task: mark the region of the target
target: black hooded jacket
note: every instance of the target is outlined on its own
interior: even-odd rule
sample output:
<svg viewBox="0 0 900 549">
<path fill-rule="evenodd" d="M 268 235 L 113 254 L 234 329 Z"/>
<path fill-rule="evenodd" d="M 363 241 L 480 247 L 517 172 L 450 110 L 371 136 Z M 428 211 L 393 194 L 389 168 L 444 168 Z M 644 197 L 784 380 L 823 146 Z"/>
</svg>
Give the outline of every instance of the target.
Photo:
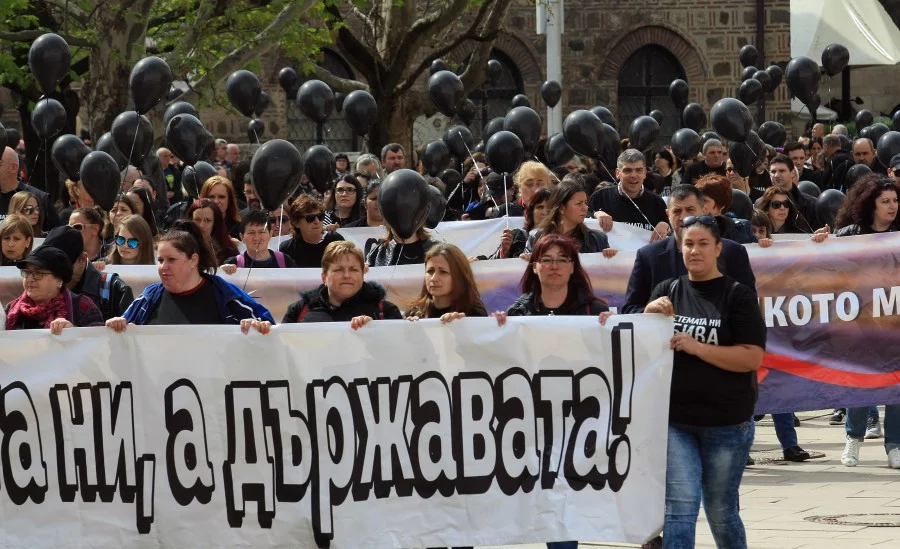
<svg viewBox="0 0 900 549">
<path fill-rule="evenodd" d="M 385 300 L 386 292 L 382 286 L 373 282 L 364 282 L 359 292 L 336 307 L 329 303 L 327 289 L 324 284 L 315 289 L 300 293 L 300 299 L 289 306 L 281 323 L 314 322 L 348 322 L 358 316 L 369 316 L 375 319 L 402 319 L 402 315 L 398 307 L 392 303 Z"/>
<path fill-rule="evenodd" d="M 569 316 L 598 315 L 609 310 L 608 306 L 592 294 L 582 291 L 577 296 L 572 306 L 553 309 L 545 308 L 542 303 L 537 303 L 533 292 L 523 294 L 507 309 L 507 316 L 547 316 L 551 315 L 558 316 Z"/>
</svg>

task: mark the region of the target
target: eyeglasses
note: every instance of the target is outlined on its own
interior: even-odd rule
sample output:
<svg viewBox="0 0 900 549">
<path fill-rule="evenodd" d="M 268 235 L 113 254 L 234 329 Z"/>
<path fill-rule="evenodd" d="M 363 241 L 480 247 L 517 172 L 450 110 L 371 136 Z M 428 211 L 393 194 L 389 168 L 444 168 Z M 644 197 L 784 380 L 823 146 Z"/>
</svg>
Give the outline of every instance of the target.
<svg viewBox="0 0 900 549">
<path fill-rule="evenodd" d="M 286 216 L 281 216 L 280 218 L 274 217 L 268 218 L 268 224 L 271 226 L 276 226 L 279 224 L 279 220 L 282 225 L 285 225 L 289 223 L 289 218 Z"/>
<path fill-rule="evenodd" d="M 123 235 L 115 235 L 115 244 L 119 246 L 126 246 L 131 249 L 138 249 L 140 244 L 138 238 L 130 238 L 126 239 Z"/>
<path fill-rule="evenodd" d="M 99 226 L 96 224 L 80 223 L 76 223 L 71 225 L 72 228 L 80 232 L 84 230 L 86 228 L 95 227 Z"/>
<path fill-rule="evenodd" d="M 716 226 L 716 221 L 714 216 L 708 215 L 702 215 L 700 216 L 689 216 L 685 218 L 682 222 L 682 226 L 686 228 L 691 226 L 697 223 L 707 226 Z"/>
<path fill-rule="evenodd" d="M 308 214 L 302 217 L 308 223 L 312 223 L 316 221 L 316 220 L 323 221 L 325 217 L 325 212 L 321 212 L 316 214 Z"/>
<path fill-rule="evenodd" d="M 784 201 L 774 200 L 769 203 L 770 208 L 775 209 L 790 208 L 790 202 L 788 201 Z"/>
<path fill-rule="evenodd" d="M 352 187 L 337 187 L 335 190 L 335 194 L 343 195 L 344 194 L 354 194 L 356 193 L 356 189 Z"/>
<path fill-rule="evenodd" d="M 35 281 L 39 281 L 46 275 L 51 275 L 52 273 L 48 271 L 38 271 L 20 270 L 20 274 L 23 279 L 27 279 L 30 278 Z"/>
<path fill-rule="evenodd" d="M 540 258 L 538 262 L 544 266 L 566 266 L 572 264 L 573 260 L 569 258 L 545 258 Z"/>
<path fill-rule="evenodd" d="M 40 211 L 40 207 L 36 206 L 25 206 L 22 211 L 25 215 L 30 215 L 41 212 Z"/>
</svg>

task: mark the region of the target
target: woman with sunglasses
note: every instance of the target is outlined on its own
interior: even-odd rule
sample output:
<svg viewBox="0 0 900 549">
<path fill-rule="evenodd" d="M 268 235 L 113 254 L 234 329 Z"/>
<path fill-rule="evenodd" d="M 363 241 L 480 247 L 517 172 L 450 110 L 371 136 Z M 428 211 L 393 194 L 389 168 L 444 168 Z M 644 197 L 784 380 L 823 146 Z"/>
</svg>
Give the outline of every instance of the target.
<svg viewBox="0 0 900 549">
<path fill-rule="evenodd" d="M 324 222 L 327 231 L 333 231 L 359 220 L 361 216 L 361 205 L 363 193 L 363 188 L 357 179 L 350 175 L 345 175 L 332 184 L 330 193 L 325 204 L 325 217 Z"/>
<path fill-rule="evenodd" d="M 754 291 L 718 271 L 718 260 L 723 248 L 715 218 L 709 215 L 685 217 L 682 224 L 681 251 L 688 275 L 662 281 L 654 288 L 644 313 L 675 316 L 675 334 L 670 341 L 674 356 L 669 411 L 665 514 L 663 548 L 693 547 L 701 498 L 717 547 L 747 548 L 745 529 L 739 515 L 739 488 L 751 443 L 752 416 L 756 399 L 756 371 L 762 363 L 766 342 L 766 327 Z"/>
<path fill-rule="evenodd" d="M 8 210 L 8 214 L 19 214 L 27 218 L 31 224 L 34 237 L 40 238 L 44 236 L 43 226 L 44 220 L 44 213 L 41 208 L 39 199 L 33 193 L 26 191 L 19 191 L 14 194 L 10 200 Z"/>
<path fill-rule="evenodd" d="M 770 219 L 773 229 L 772 234 L 802 233 L 810 234 L 808 230 L 801 229 L 797 222 L 798 210 L 792 198 L 776 186 L 771 186 L 764 192 L 758 203 L 758 209 L 766 213 Z M 827 239 L 829 233 L 822 231 L 812 234 L 810 239 L 814 242 L 820 243 Z M 804 223 L 803 228 L 808 226 Z"/>
<path fill-rule="evenodd" d="M 92 207 L 90 208 L 76 208 L 69 217 L 68 225 L 81 233 L 84 243 L 84 251 L 91 262 L 103 259 L 107 256 L 112 243 L 103 240 L 102 235 L 105 224 L 103 216 L 98 209 Z"/>
<path fill-rule="evenodd" d="M 236 256 L 238 252 L 238 241 L 230 237 L 221 212 L 217 205 L 211 199 L 197 199 L 190 205 L 185 213 L 185 219 L 193 221 L 204 233 L 210 241 L 215 255 L 218 260 L 219 264 L 229 257 Z"/>
<path fill-rule="evenodd" d="M 345 228 L 366 227 L 381 227 L 384 223 L 378 203 L 378 196 L 382 181 L 374 178 L 369 181 L 365 188 L 364 208 L 363 211 L 364 215 L 359 219 L 346 225 Z"/>
<path fill-rule="evenodd" d="M 326 232 L 324 228 L 325 213 L 322 204 L 309 195 L 300 195 L 290 206 L 288 211 L 290 223 L 293 228 L 292 238 L 280 245 L 280 251 L 291 258 L 299 268 L 321 268 L 322 258 L 326 248 L 332 242 L 344 240 L 343 236 L 336 232 Z"/>
<path fill-rule="evenodd" d="M 23 279 L 23 294 L 9 303 L 6 309 L 6 330 L 33 329 L 50 329 L 52 334 L 58 335 L 66 328 L 75 326 L 79 327 L 102 326 L 103 320 L 100 311 L 89 297 L 70 292 L 66 285 L 73 277 L 73 266 L 67 255 L 59 249 L 49 246 L 41 246 L 29 254 L 26 259 L 18 262 L 17 266 Z"/>
<path fill-rule="evenodd" d="M 149 227 L 144 219 L 137 215 L 131 215 L 124 218 L 117 227 L 117 231 L 114 237 L 114 247 L 107 259 L 107 264 L 114 265 L 155 265 L 154 246 L 154 241 Z"/>
</svg>

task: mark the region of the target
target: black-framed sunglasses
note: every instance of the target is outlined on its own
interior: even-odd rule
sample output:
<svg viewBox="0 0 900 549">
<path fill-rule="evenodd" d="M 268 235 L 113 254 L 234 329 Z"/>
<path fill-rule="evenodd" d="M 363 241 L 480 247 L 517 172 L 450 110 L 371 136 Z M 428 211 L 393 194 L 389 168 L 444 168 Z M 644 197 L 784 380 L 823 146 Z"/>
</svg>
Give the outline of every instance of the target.
<svg viewBox="0 0 900 549">
<path fill-rule="evenodd" d="M 308 214 L 302 217 L 308 223 L 312 223 L 317 220 L 324 221 L 325 215 L 324 211 L 316 214 Z"/>
<path fill-rule="evenodd" d="M 126 239 L 123 235 L 115 235 L 115 244 L 119 246 L 126 246 L 131 249 L 138 249 L 140 244 L 139 240 L 136 238 L 130 238 Z"/>
<path fill-rule="evenodd" d="M 686 228 L 698 223 L 707 226 L 716 226 L 716 220 L 714 216 L 710 215 L 703 215 L 699 216 L 689 216 L 685 218 L 682 222 L 682 226 Z"/>
<path fill-rule="evenodd" d="M 272 217 L 268 218 L 268 226 L 278 226 L 279 222 L 283 225 L 289 224 L 289 218 L 286 216 L 279 217 Z"/>
<path fill-rule="evenodd" d="M 786 201 L 772 200 L 769 204 L 770 208 L 775 209 L 787 208 L 788 210 L 790 207 L 790 202 Z"/>
</svg>

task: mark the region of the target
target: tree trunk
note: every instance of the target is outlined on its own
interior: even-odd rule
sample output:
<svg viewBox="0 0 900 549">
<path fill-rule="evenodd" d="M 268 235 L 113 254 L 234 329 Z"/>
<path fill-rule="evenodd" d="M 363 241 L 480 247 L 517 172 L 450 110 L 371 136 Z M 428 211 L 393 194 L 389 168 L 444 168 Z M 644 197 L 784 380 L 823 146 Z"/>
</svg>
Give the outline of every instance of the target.
<svg viewBox="0 0 900 549">
<path fill-rule="evenodd" d="M 416 90 L 411 90 L 398 97 L 390 93 L 380 93 L 374 96 L 378 105 L 378 116 L 368 135 L 369 150 L 374 154 L 379 155 L 383 146 L 390 143 L 400 143 L 406 151 L 407 163 L 408 167 L 415 169 L 413 164 L 415 147 L 413 129 L 416 118 L 424 113 L 423 95 Z"/>
</svg>

